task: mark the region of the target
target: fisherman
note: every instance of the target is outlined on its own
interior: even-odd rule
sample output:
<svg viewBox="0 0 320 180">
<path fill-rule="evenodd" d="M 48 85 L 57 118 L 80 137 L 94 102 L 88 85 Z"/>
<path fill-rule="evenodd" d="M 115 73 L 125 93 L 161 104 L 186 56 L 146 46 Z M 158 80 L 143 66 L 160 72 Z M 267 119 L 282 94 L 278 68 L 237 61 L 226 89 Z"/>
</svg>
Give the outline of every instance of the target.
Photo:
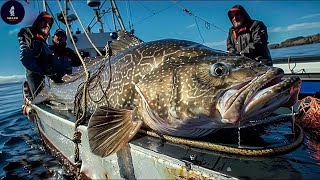
<svg viewBox="0 0 320 180">
<path fill-rule="evenodd" d="M 227 41 L 227 49 L 230 54 L 234 54 L 248 57 L 269 66 L 273 65 L 270 53 L 268 47 L 268 39 L 267 28 L 263 22 L 261 21 L 251 19 L 251 18 L 244 8 L 240 5 L 234 5 L 228 12 L 228 16 L 233 26 L 229 30 Z"/>
<path fill-rule="evenodd" d="M 26 69 L 26 78 L 31 89 L 31 93 L 35 95 L 41 91 L 42 87 L 42 83 L 44 79 L 44 75 L 52 73 L 52 64 L 53 56 L 51 50 L 46 42 L 46 40 L 48 37 L 53 23 L 53 19 L 51 15 L 46 12 L 41 12 L 36 19 L 33 24 L 29 27 L 25 27 L 20 30 L 18 34 L 18 38 L 20 46 L 20 60 Z"/>
<path fill-rule="evenodd" d="M 66 48 L 66 43 L 67 37 L 66 32 L 62 29 L 58 28 L 55 32 L 52 39 L 52 44 L 50 48 L 53 52 L 55 58 L 54 59 L 53 63 L 54 73 L 49 77 L 57 83 L 59 83 L 63 82 L 62 80 L 62 76 L 66 74 L 72 74 L 72 67 L 76 67 L 81 65 L 81 61 L 80 60 L 73 50 L 67 47 Z"/>
</svg>

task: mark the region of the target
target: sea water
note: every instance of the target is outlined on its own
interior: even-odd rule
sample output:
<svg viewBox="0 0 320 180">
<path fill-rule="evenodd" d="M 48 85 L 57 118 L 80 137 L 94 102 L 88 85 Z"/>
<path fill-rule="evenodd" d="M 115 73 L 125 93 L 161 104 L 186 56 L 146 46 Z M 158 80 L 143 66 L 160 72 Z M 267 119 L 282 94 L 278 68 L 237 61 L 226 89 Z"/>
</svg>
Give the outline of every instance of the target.
<svg viewBox="0 0 320 180">
<path fill-rule="evenodd" d="M 14 80 L 5 82 L 0 80 L 0 179 L 74 179 L 55 158 L 45 148 L 34 129 L 32 122 L 23 115 L 21 110 L 22 102 L 22 80 L 16 81 Z M 298 174 L 305 179 L 316 179 L 320 177 L 320 140 L 307 135 L 303 143 L 299 148 L 299 149 L 284 156 L 277 157 L 279 160 L 278 164 L 281 164 L 281 159 L 286 159 L 286 162 L 293 162 L 289 164 L 292 168 L 286 172 L 280 172 L 283 173 L 293 173 L 292 171 L 299 170 Z M 320 44 L 308 45 L 288 48 L 271 50 L 272 57 L 285 57 L 290 54 L 309 55 L 319 55 Z M 265 174 L 263 168 L 263 164 L 259 164 L 257 160 L 254 161 L 257 161 L 255 169 L 258 169 L 255 177 L 259 179 L 259 174 Z M 274 174 L 276 174 L 280 167 L 274 167 Z M 268 177 L 270 178 L 281 179 L 281 175 L 277 177 Z M 239 159 L 238 163 L 243 163 L 244 159 Z M 281 129 L 286 131 L 288 129 Z M 240 141 L 238 145 L 240 146 Z M 245 171 L 243 176 L 245 176 Z"/>
<path fill-rule="evenodd" d="M 320 43 L 315 43 L 317 44 L 310 44 L 298 46 L 294 46 L 285 48 L 271 49 L 270 51 L 272 58 L 280 58 L 292 56 L 316 56 L 320 55 Z"/>
</svg>

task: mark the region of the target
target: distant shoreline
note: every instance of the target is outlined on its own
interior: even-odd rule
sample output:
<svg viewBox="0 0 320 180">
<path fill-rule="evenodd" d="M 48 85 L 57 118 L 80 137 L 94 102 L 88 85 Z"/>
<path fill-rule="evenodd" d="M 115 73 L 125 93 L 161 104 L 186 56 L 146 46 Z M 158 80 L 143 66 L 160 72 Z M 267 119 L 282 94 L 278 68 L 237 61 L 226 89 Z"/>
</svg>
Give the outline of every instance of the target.
<svg viewBox="0 0 320 180">
<path fill-rule="evenodd" d="M 272 44 L 268 45 L 269 49 L 275 49 L 288 47 L 297 46 L 303 45 L 310 44 L 320 43 L 320 33 L 317 34 L 305 37 L 301 36 L 293 38 L 288 39 L 284 41 L 279 44 Z"/>
</svg>

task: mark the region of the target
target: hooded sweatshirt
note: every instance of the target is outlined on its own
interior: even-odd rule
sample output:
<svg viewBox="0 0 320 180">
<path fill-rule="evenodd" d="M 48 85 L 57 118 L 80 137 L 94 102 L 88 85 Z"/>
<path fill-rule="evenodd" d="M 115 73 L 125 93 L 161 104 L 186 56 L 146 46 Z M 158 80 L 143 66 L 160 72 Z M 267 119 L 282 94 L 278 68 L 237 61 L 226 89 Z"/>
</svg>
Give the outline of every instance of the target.
<svg viewBox="0 0 320 180">
<path fill-rule="evenodd" d="M 41 75 L 45 74 L 45 70 L 46 71 L 50 70 L 49 66 L 52 60 L 52 53 L 46 42 L 46 40 L 43 36 L 38 26 L 42 18 L 47 18 L 51 20 L 50 27 L 51 28 L 53 23 L 53 19 L 51 15 L 46 12 L 41 12 L 38 16 L 32 25 L 33 26 L 22 28 L 18 34 L 18 38 L 20 46 L 20 60 L 27 70 L 38 74 Z"/>
<path fill-rule="evenodd" d="M 240 5 L 234 5 L 228 12 L 228 16 L 231 23 L 232 21 L 231 13 L 236 12 L 241 13 L 244 18 L 244 26 L 237 29 L 232 26 L 229 30 L 227 41 L 227 50 L 230 52 L 237 52 L 245 56 L 259 61 L 268 62 L 263 64 L 272 65 L 272 61 L 270 53 L 268 47 L 268 39 L 267 28 L 263 22 L 256 20 L 252 20 L 251 18 L 244 8 Z"/>
</svg>

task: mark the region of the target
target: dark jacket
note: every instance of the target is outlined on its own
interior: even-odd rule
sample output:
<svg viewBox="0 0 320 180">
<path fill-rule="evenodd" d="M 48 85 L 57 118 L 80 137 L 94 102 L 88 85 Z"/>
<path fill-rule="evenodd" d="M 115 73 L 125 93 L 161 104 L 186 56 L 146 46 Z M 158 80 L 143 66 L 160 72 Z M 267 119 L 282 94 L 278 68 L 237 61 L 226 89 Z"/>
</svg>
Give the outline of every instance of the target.
<svg viewBox="0 0 320 180">
<path fill-rule="evenodd" d="M 252 20 L 251 18 L 244 8 L 240 5 L 233 6 L 228 12 L 228 16 L 232 24 L 231 11 L 239 11 L 245 18 L 245 25 L 243 28 L 237 29 L 232 26 L 229 30 L 227 41 L 227 49 L 230 53 L 236 51 L 249 58 L 254 59 L 259 61 L 268 62 L 263 64 L 272 65 L 272 61 L 270 53 L 268 47 L 268 37 L 267 28 L 263 22 L 256 20 Z"/>
<path fill-rule="evenodd" d="M 20 60 L 26 69 L 26 78 L 31 89 L 33 95 L 38 94 L 43 86 L 42 83 L 44 79 L 44 74 L 52 74 L 52 63 L 53 57 L 52 52 L 50 49 L 38 27 L 39 24 L 42 18 L 48 18 L 51 20 L 50 27 L 52 26 L 53 22 L 53 18 L 47 12 L 43 12 L 38 15 L 32 26 L 28 27 L 22 28 L 18 34 L 18 39 L 20 46 Z"/>
<path fill-rule="evenodd" d="M 63 76 L 65 74 L 71 74 L 72 72 L 72 67 L 79 66 L 81 65 L 81 62 L 78 57 L 74 52 L 73 50 L 67 47 L 59 47 L 53 44 L 53 45 L 49 46 L 52 51 L 54 55 L 55 59 L 53 63 L 54 63 L 55 71 L 61 75 Z"/>
<path fill-rule="evenodd" d="M 45 40 L 42 36 L 37 27 L 44 15 L 45 16 L 50 16 L 47 12 L 43 12 L 38 15 L 38 16 L 31 27 L 28 27 L 22 28 L 18 34 L 18 38 L 20 46 L 20 60 L 27 70 L 43 75 L 47 71 L 51 69 L 49 67 L 52 62 L 52 52 L 47 44 Z M 53 19 L 51 17 L 52 20 L 51 27 L 53 23 Z"/>
</svg>

